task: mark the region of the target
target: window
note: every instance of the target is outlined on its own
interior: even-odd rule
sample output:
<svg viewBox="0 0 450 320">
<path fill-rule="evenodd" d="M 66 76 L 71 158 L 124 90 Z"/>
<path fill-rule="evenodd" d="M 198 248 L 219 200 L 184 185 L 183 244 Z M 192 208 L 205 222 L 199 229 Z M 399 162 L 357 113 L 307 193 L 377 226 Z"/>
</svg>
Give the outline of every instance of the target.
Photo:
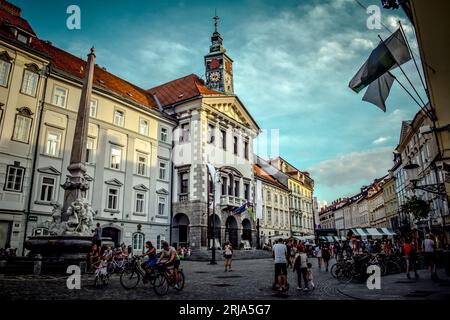
<svg viewBox="0 0 450 320">
<path fill-rule="evenodd" d="M 277 194 L 274 194 L 274 203 L 277 204 L 278 202 L 278 198 Z"/>
<path fill-rule="evenodd" d="M 45 236 L 50 234 L 48 228 L 37 228 L 33 229 L 33 236 Z"/>
<path fill-rule="evenodd" d="M 272 214 L 271 209 L 268 209 L 267 211 L 268 223 L 271 224 L 272 222 Z"/>
<path fill-rule="evenodd" d="M 138 153 L 137 162 L 137 174 L 140 175 L 145 176 L 146 174 L 147 160 L 147 156 L 139 154 Z"/>
<path fill-rule="evenodd" d="M 111 160 L 110 167 L 113 169 L 120 170 L 121 160 L 121 156 L 122 152 L 121 148 L 113 147 L 111 149 Z"/>
<path fill-rule="evenodd" d="M 164 142 L 167 142 L 168 138 L 168 129 L 163 127 L 160 130 L 160 140 Z"/>
<path fill-rule="evenodd" d="M 144 119 L 140 119 L 139 124 L 139 132 L 140 134 L 148 136 L 149 132 L 149 126 L 148 121 Z"/>
<path fill-rule="evenodd" d="M 245 159 L 249 159 L 249 150 L 248 145 L 249 147 L 249 143 L 248 141 L 244 141 L 244 155 Z"/>
<path fill-rule="evenodd" d="M 208 128 L 207 143 L 214 143 L 215 137 L 215 127 L 213 125 L 209 124 L 208 123 Z"/>
<path fill-rule="evenodd" d="M 116 188 L 109 188 L 108 191 L 107 205 L 107 209 L 112 210 L 118 210 L 118 200 L 119 190 Z"/>
<path fill-rule="evenodd" d="M 267 201 L 270 202 L 271 202 L 271 195 L 270 191 L 267 191 Z"/>
<path fill-rule="evenodd" d="M 89 163 L 93 163 L 94 161 L 94 160 L 95 140 L 91 138 L 87 138 L 87 142 L 86 157 L 86 162 Z"/>
<path fill-rule="evenodd" d="M 239 188 L 240 184 L 239 180 L 235 180 L 234 183 L 234 195 L 235 197 L 239 197 Z"/>
<path fill-rule="evenodd" d="M 48 131 L 45 146 L 45 154 L 56 157 L 59 156 L 60 150 L 61 137 L 61 133 L 60 132 Z"/>
<path fill-rule="evenodd" d="M 166 180 L 167 176 L 166 178 L 166 170 L 167 164 L 164 162 L 160 162 L 159 165 L 159 179 L 162 180 Z"/>
<path fill-rule="evenodd" d="M 17 38 L 17 40 L 23 43 L 27 44 L 29 39 L 30 38 L 25 35 L 21 33 L 18 33 Z"/>
<path fill-rule="evenodd" d="M 221 193 L 221 195 L 226 195 L 227 185 L 227 179 L 226 177 L 222 177 L 222 183 L 221 190 L 222 188 Z"/>
<path fill-rule="evenodd" d="M 190 131 L 189 127 L 190 125 L 189 123 L 185 123 L 181 125 L 181 131 L 180 142 L 188 142 L 189 140 Z"/>
<path fill-rule="evenodd" d="M 56 184 L 55 178 L 47 177 L 42 177 L 41 184 L 39 200 L 43 202 L 51 202 L 53 198 L 53 195 L 55 187 L 55 182 Z"/>
<path fill-rule="evenodd" d="M 114 124 L 118 126 L 123 127 L 124 125 L 124 112 L 119 110 L 115 110 L 114 113 Z"/>
<path fill-rule="evenodd" d="M 60 107 L 64 107 L 66 106 L 67 94 L 67 89 L 66 89 L 59 87 L 55 87 L 54 89 L 53 100 L 53 104 Z"/>
<path fill-rule="evenodd" d="M 97 109 L 98 101 L 94 99 L 91 99 L 90 104 L 89 116 L 95 118 L 97 115 Z"/>
<path fill-rule="evenodd" d="M 222 145 L 223 150 L 226 150 L 226 131 L 223 129 L 219 130 L 221 131 Z"/>
<path fill-rule="evenodd" d="M 183 194 L 187 194 L 189 189 L 189 172 L 183 172 L 181 173 L 180 174 L 180 193 Z"/>
<path fill-rule="evenodd" d="M 160 250 L 161 248 L 161 241 L 163 240 L 161 236 L 162 235 L 158 235 L 157 237 L 157 241 L 156 242 L 157 250 Z"/>
<path fill-rule="evenodd" d="M 135 208 L 135 213 L 144 213 L 145 201 L 145 194 L 140 192 L 138 193 L 136 193 Z"/>
<path fill-rule="evenodd" d="M 0 60 L 0 86 L 4 86 L 5 87 L 8 85 L 9 75 L 11 67 L 11 63 L 10 63 L 6 61 Z"/>
<path fill-rule="evenodd" d="M 7 166 L 6 180 L 5 183 L 4 189 L 7 191 L 21 192 L 22 191 L 23 179 L 24 181 L 25 168 L 16 166 Z"/>
<path fill-rule="evenodd" d="M 38 74 L 29 70 L 25 70 L 24 73 L 21 89 L 21 92 L 28 95 L 33 96 L 35 96 L 38 80 Z"/>
<path fill-rule="evenodd" d="M 233 151 L 236 156 L 238 153 L 238 139 L 235 135 L 235 137 L 233 137 L 234 145 L 234 149 Z"/>
<path fill-rule="evenodd" d="M 158 200 L 158 215 L 163 216 L 165 215 L 165 211 L 166 199 L 165 197 L 159 197 Z"/>
<path fill-rule="evenodd" d="M 139 232 L 133 234 L 133 243 L 132 247 L 133 251 L 139 252 L 143 252 L 144 248 L 144 234 Z"/>
<path fill-rule="evenodd" d="M 250 184 L 248 183 L 244 183 L 244 196 L 247 201 L 251 200 L 250 199 Z"/>
<path fill-rule="evenodd" d="M 17 114 L 16 117 L 15 121 L 15 125 L 13 135 L 13 140 L 25 143 L 29 143 L 29 138 L 32 121 L 32 117 L 26 116 L 22 114 Z"/>
</svg>

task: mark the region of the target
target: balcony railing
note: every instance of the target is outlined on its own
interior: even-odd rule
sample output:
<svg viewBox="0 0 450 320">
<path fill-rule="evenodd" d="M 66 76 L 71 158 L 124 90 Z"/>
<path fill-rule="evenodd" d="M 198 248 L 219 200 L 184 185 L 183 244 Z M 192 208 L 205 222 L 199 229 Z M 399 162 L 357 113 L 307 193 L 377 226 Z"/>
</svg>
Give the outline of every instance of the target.
<svg viewBox="0 0 450 320">
<path fill-rule="evenodd" d="M 188 194 L 179 194 L 179 202 L 188 202 L 189 199 Z"/>
<path fill-rule="evenodd" d="M 241 198 L 229 195 L 222 195 L 220 198 L 220 205 L 222 206 L 237 207 L 241 206 L 244 202 L 244 199 L 241 199 Z"/>
</svg>

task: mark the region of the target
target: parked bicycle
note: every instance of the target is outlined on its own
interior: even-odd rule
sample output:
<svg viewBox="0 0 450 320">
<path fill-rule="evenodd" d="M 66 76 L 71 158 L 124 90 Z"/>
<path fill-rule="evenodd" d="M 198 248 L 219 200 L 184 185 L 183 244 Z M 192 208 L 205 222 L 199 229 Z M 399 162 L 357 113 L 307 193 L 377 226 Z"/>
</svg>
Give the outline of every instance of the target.
<svg viewBox="0 0 450 320">
<path fill-rule="evenodd" d="M 112 275 L 113 274 L 117 272 L 120 272 L 127 268 L 129 266 L 129 262 L 127 258 L 124 258 L 119 255 L 114 255 L 108 264 L 108 274 Z"/>
</svg>

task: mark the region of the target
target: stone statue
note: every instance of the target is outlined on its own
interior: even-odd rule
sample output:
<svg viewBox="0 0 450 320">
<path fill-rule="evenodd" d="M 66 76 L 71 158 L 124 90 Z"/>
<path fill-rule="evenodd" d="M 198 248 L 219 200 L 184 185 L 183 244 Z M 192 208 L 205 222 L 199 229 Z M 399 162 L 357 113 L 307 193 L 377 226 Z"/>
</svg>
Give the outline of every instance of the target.
<svg viewBox="0 0 450 320">
<path fill-rule="evenodd" d="M 53 207 L 52 214 L 52 220 L 49 224 L 49 231 L 51 235 L 70 235 L 91 236 L 91 230 L 94 224 L 94 218 L 95 212 L 87 201 L 82 199 L 76 199 L 67 209 L 65 216 L 68 217 L 68 221 L 62 221 L 62 206 L 55 202 L 52 203 Z"/>
</svg>

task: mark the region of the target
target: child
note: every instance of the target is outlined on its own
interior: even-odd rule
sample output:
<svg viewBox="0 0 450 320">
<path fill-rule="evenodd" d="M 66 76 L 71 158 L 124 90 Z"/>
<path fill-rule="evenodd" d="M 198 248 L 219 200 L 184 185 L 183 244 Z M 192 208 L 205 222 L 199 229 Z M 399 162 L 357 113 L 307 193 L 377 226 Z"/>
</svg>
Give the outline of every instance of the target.
<svg viewBox="0 0 450 320">
<path fill-rule="evenodd" d="M 307 275 L 308 285 L 308 289 L 313 290 L 315 289 L 314 283 L 313 282 L 313 278 L 312 265 L 311 263 L 307 263 Z"/>
<path fill-rule="evenodd" d="M 113 254 L 111 246 L 107 246 L 107 248 L 104 252 L 102 256 L 106 258 L 107 261 L 111 260 L 113 256 Z"/>
</svg>

